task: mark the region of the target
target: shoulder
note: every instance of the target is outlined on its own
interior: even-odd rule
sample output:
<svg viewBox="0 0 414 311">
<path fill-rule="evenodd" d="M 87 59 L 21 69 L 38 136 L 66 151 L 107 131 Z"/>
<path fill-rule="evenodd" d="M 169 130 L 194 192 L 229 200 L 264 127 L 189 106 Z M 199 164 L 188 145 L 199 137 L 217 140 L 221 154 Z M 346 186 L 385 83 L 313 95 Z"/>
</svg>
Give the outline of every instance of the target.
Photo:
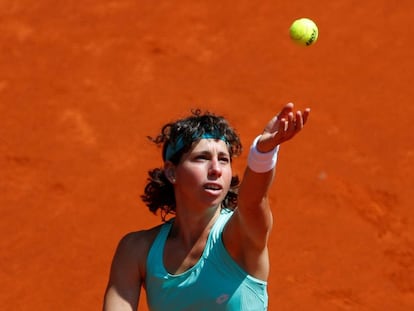
<svg viewBox="0 0 414 311">
<path fill-rule="evenodd" d="M 124 235 L 119 242 L 119 247 L 126 248 L 129 250 L 133 250 L 138 247 L 141 248 L 150 247 L 153 241 L 159 232 L 161 227 L 162 227 L 162 224 L 155 227 L 149 229 L 132 232 L 130 232 Z"/>
<path fill-rule="evenodd" d="M 260 239 L 252 239 L 252 233 L 249 231 L 255 231 L 246 225 L 237 208 L 225 226 L 222 235 L 222 240 L 225 248 L 235 262 L 246 272 L 253 277 L 263 280 L 267 280 L 269 271 L 269 260 L 267 243 L 261 243 L 256 241 Z"/>
<path fill-rule="evenodd" d="M 117 251 L 123 252 L 125 251 L 132 255 L 138 255 L 147 253 L 152 244 L 160 230 L 162 224 L 155 227 L 149 229 L 132 232 L 127 233 L 121 238 L 119 242 Z"/>
<path fill-rule="evenodd" d="M 123 236 L 120 240 L 118 244 L 114 258 L 114 265 L 118 264 L 125 267 L 129 267 L 133 271 L 137 271 L 141 277 L 145 275 L 145 271 L 146 259 L 150 248 L 157 235 L 159 232 L 162 225 L 160 225 L 150 229 L 137 231 L 128 233 Z"/>
<path fill-rule="evenodd" d="M 121 238 L 119 242 L 112 262 L 110 275 L 105 295 L 105 310 L 119 309 L 113 307 L 124 305 L 127 303 L 135 310 L 138 303 L 141 287 L 145 279 L 146 267 L 146 257 L 151 246 L 161 227 L 161 225 L 151 229 L 128 233 Z"/>
</svg>

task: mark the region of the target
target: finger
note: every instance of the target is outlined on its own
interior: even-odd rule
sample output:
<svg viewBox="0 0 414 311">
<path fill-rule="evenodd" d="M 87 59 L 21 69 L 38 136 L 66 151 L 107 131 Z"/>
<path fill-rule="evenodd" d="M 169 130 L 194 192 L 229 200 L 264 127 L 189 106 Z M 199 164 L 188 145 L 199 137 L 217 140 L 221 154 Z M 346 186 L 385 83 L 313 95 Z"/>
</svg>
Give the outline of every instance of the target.
<svg viewBox="0 0 414 311">
<path fill-rule="evenodd" d="M 297 132 L 301 130 L 303 128 L 304 124 L 304 119 L 301 111 L 297 111 L 296 114 L 296 130 Z"/>
<path fill-rule="evenodd" d="M 281 118 L 280 121 L 278 128 L 278 132 L 280 132 L 283 136 L 286 130 L 287 130 L 288 122 L 285 118 Z"/>
<path fill-rule="evenodd" d="M 294 134 L 296 130 L 296 121 L 295 116 L 293 112 L 289 112 L 288 117 L 288 126 L 286 131 L 286 135 L 289 137 L 292 137 Z"/>
<path fill-rule="evenodd" d="M 294 105 L 293 103 L 289 103 L 285 105 L 282 109 L 280 113 L 278 114 L 279 118 L 285 118 L 287 117 L 289 113 L 293 111 Z"/>
<path fill-rule="evenodd" d="M 289 126 L 288 120 L 284 119 L 286 118 L 281 118 L 279 121 L 278 127 L 276 133 L 275 131 L 275 136 L 282 138 L 286 135 L 286 131 L 288 130 L 288 124 Z"/>
<path fill-rule="evenodd" d="M 303 125 L 306 124 L 308 118 L 311 110 L 310 108 L 306 108 L 303 113 Z"/>
</svg>

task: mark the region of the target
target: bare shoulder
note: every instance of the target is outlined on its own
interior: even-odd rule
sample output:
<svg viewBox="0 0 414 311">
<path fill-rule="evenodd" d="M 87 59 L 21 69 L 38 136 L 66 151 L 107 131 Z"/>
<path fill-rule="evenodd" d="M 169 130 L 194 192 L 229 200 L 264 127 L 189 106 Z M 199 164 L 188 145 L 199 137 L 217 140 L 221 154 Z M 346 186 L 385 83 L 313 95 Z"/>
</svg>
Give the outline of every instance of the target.
<svg viewBox="0 0 414 311">
<path fill-rule="evenodd" d="M 125 251 L 129 254 L 133 256 L 138 256 L 146 254 L 151 246 L 156 236 L 159 232 L 162 225 L 157 226 L 149 229 L 132 232 L 130 232 L 124 235 L 119 242 L 117 252 L 119 251 L 121 252 Z"/>
<path fill-rule="evenodd" d="M 146 249 L 150 247 L 156 236 L 159 232 L 162 225 L 157 226 L 149 229 L 132 232 L 128 233 L 122 237 L 119 243 L 119 247 L 121 247 L 133 252 L 139 252 Z"/>
<path fill-rule="evenodd" d="M 122 310 L 118 307 L 128 305 L 132 308 L 128 308 L 124 310 L 136 310 L 138 303 L 142 284 L 145 282 L 146 270 L 146 259 L 150 248 L 162 225 L 150 229 L 129 233 L 123 236 L 119 242 L 112 262 L 110 274 L 104 300 L 104 310 Z"/>
<path fill-rule="evenodd" d="M 159 232 L 162 225 L 160 225 L 150 229 L 137 231 L 128 233 L 121 238 L 118 244 L 114 258 L 113 264 L 121 266 L 125 268 L 129 266 L 129 271 L 136 271 L 139 275 L 136 276 L 142 279 L 145 277 L 145 273 L 146 259 L 150 248 L 157 235 Z"/>
</svg>

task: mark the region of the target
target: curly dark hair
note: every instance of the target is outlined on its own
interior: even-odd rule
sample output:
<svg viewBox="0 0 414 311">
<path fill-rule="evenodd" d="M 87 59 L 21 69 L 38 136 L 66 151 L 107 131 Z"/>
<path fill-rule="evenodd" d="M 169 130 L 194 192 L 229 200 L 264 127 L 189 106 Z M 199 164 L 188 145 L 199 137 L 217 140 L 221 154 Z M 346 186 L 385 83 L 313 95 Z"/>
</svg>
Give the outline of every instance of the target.
<svg viewBox="0 0 414 311">
<path fill-rule="evenodd" d="M 242 145 L 239 136 L 224 117 L 216 115 L 207 111 L 202 113 L 200 109 L 191 110 L 191 115 L 185 118 L 164 125 L 159 135 L 153 138 L 148 136 L 149 140 L 162 147 L 162 156 L 164 161 L 166 161 L 167 149 L 175 147 L 174 151 L 168 159 L 175 165 L 179 163 L 183 154 L 190 150 L 194 142 L 202 138 L 203 135 L 214 133 L 214 136 L 225 141 L 228 147 L 231 161 L 235 157 L 239 156 L 242 151 Z M 149 171 L 144 193 L 141 197 L 144 203 L 148 206 L 149 210 L 155 214 L 160 210 L 162 220 L 165 221 L 168 215 L 174 215 L 176 206 L 174 190 L 173 186 L 164 174 L 164 169 L 160 168 L 156 168 Z M 222 208 L 233 210 L 237 205 L 238 191 L 240 180 L 238 176 L 233 175 L 231 181 L 230 188 L 222 204 Z"/>
</svg>

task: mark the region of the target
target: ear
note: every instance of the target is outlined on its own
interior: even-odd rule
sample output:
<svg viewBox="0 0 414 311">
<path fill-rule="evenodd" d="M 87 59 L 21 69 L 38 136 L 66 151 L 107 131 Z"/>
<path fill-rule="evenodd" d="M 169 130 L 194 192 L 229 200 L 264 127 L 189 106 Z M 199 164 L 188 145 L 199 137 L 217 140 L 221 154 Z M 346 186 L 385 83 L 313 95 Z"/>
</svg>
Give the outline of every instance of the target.
<svg viewBox="0 0 414 311">
<path fill-rule="evenodd" d="M 173 184 L 175 184 L 176 180 L 175 171 L 175 167 L 173 163 L 169 161 L 166 161 L 164 165 L 164 173 L 167 179 Z"/>
</svg>

